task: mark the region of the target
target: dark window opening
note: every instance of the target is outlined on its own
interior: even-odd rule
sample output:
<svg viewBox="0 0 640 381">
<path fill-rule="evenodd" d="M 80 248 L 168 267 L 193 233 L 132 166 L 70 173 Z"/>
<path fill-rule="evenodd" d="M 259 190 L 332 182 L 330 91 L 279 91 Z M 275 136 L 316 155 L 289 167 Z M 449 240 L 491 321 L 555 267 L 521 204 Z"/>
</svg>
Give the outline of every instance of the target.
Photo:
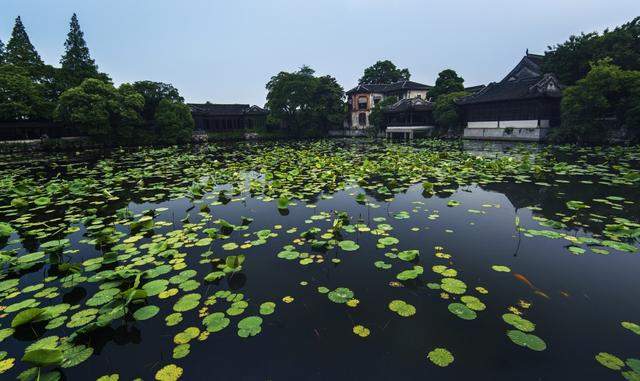
<svg viewBox="0 0 640 381">
<path fill-rule="evenodd" d="M 358 100 L 358 106 L 360 110 L 366 110 L 368 105 L 367 97 L 359 97 Z"/>
<path fill-rule="evenodd" d="M 366 125 L 367 117 L 365 113 L 360 113 L 358 117 L 358 121 L 360 126 L 364 126 Z"/>
</svg>

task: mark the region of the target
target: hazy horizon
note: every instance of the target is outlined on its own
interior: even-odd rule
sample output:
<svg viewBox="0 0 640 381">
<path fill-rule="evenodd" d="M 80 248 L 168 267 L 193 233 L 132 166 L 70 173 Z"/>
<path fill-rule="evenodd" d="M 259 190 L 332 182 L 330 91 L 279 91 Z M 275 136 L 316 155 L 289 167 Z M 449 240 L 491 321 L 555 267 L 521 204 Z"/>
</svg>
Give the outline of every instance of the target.
<svg viewBox="0 0 640 381">
<path fill-rule="evenodd" d="M 320 2 L 305 2 L 289 0 L 258 1 L 252 0 L 232 4 L 199 0 L 177 2 L 156 0 L 93 2 L 74 0 L 58 0 L 54 5 L 44 0 L 4 0 L 0 18 L 0 38 L 6 45 L 16 16 L 21 16 L 32 42 L 46 63 L 58 66 L 72 13 L 77 13 L 91 53 L 101 70 L 109 74 L 116 84 L 146 79 L 172 83 L 189 102 L 242 103 L 265 105 L 265 85 L 271 77 L 281 71 L 293 71 L 303 65 L 311 66 L 319 75 L 333 75 L 346 90 L 356 85 L 364 69 L 379 60 L 389 59 L 401 68 L 409 68 L 414 81 L 433 85 L 438 72 L 446 68 L 453 68 L 464 78 L 466 87 L 500 80 L 526 51 L 543 54 L 547 46 L 565 41 L 570 35 L 613 28 L 640 15 L 640 0 L 568 0 L 562 1 L 540 0 L 535 9 L 525 10 L 505 0 L 492 0 L 481 3 L 461 0 L 447 3 L 412 0 L 398 0 L 392 5 L 382 0 L 327 0 Z"/>
</svg>

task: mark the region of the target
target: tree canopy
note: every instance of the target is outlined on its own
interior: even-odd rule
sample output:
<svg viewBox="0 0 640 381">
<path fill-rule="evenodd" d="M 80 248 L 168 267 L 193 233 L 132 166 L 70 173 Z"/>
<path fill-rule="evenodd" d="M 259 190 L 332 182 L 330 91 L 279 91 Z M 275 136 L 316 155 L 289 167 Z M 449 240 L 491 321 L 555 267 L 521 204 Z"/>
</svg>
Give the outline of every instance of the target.
<svg viewBox="0 0 640 381">
<path fill-rule="evenodd" d="M 623 70 L 608 59 L 594 63 L 586 77 L 577 81 L 575 85 L 565 89 L 562 101 L 562 127 L 555 132 L 557 140 L 564 140 L 590 143 L 603 141 L 607 139 L 610 132 L 619 128 L 626 129 L 629 134 L 637 139 L 640 134 L 640 71 Z"/>
<path fill-rule="evenodd" d="M 155 93 L 156 97 L 150 96 L 151 91 L 147 91 L 144 95 L 137 91 L 136 85 L 124 84 L 117 89 L 110 83 L 91 78 L 85 80 L 80 86 L 69 89 L 62 94 L 55 112 L 56 120 L 79 127 L 90 137 L 99 142 L 117 144 L 171 144 L 189 142 L 194 124 L 189 107 L 183 103 L 182 99 L 177 93 L 175 98 L 158 96 L 159 90 Z M 149 120 L 145 119 L 144 112 L 145 108 L 154 108 L 154 114 Z M 167 89 L 173 86 L 156 82 L 155 89 Z M 152 82 L 147 82 L 144 88 L 151 89 Z M 155 105 L 147 105 L 147 101 Z"/>
<path fill-rule="evenodd" d="M 31 42 L 19 15 L 15 21 L 15 23 L 11 37 L 7 44 L 4 56 L 5 62 L 25 69 L 31 76 L 39 75 L 44 64 L 40 56 Z"/>
<path fill-rule="evenodd" d="M 325 131 L 334 126 L 339 126 L 343 120 L 345 113 L 343 100 L 344 96 L 343 88 L 337 83 L 336 79 L 330 76 L 316 77 L 314 69 L 304 66 L 297 72 L 281 72 L 277 75 L 272 77 L 266 86 L 268 92 L 266 106 L 271 112 L 271 117 L 274 122 L 279 123 L 286 129 L 299 134 Z"/>
<path fill-rule="evenodd" d="M 86 134 L 96 140 L 103 141 L 111 141 L 117 127 L 116 125 L 121 114 L 121 104 L 118 92 L 112 85 L 95 79 L 87 79 L 79 86 L 65 91 L 60 97 L 59 103 L 55 112 L 55 119 L 68 124 L 79 126 Z"/>
<path fill-rule="evenodd" d="M 566 42 L 553 46 L 548 47 L 543 65 L 543 71 L 554 73 L 563 84 L 570 85 L 576 83 L 579 79 L 584 78 L 591 69 L 591 63 L 606 58 L 610 58 L 612 63 L 624 70 L 640 70 L 640 16 L 635 19 L 612 30 L 606 30 L 601 34 L 594 32 L 570 37 Z"/>
<path fill-rule="evenodd" d="M 436 100 L 433 112 L 434 119 L 438 127 L 442 128 L 443 130 L 448 131 L 461 128 L 463 124 L 463 120 L 461 112 L 455 101 L 463 97 L 469 95 L 469 93 L 464 91 L 458 91 L 456 92 L 452 92 L 445 94 L 441 94 Z"/>
<path fill-rule="evenodd" d="M 394 63 L 388 60 L 378 61 L 373 65 L 365 69 L 363 77 L 359 81 L 360 84 L 388 84 L 404 80 L 409 80 L 411 76 L 408 69 L 398 69 Z"/>
<path fill-rule="evenodd" d="M 146 81 L 138 81 L 133 84 L 134 89 L 145 98 L 145 104 L 143 112 L 143 116 L 146 121 L 152 120 L 155 116 L 158 106 L 163 99 L 167 99 L 174 102 L 184 102 L 184 99 L 180 95 L 178 90 L 170 84 L 160 82 Z"/>
<path fill-rule="evenodd" d="M 190 141 L 194 125 L 190 110 L 176 88 L 167 83 L 144 81 L 114 87 L 107 75 L 98 71 L 98 67 L 91 57 L 76 14 L 71 19 L 69 32 L 65 44 L 65 51 L 60 61 L 61 69 L 44 63 L 31 43 L 19 16 L 16 21 L 11 38 L 6 47 L 0 42 L 0 121 L 12 121 L 55 120 L 67 125 L 75 127 L 99 143 L 123 145 L 152 144 L 176 144 Z"/>
<path fill-rule="evenodd" d="M 194 122 L 192 117 L 190 108 L 185 104 L 180 101 L 173 100 L 169 98 L 163 98 L 158 105 L 155 117 L 157 122 L 158 130 L 158 142 L 164 144 L 172 144 L 185 143 L 190 142 L 194 127 Z"/>
<path fill-rule="evenodd" d="M 80 28 L 79 22 L 76 14 L 74 13 L 70 23 L 70 27 L 65 44 L 65 52 L 60 61 L 62 70 L 67 81 L 67 87 L 71 87 L 79 85 L 85 79 L 90 78 L 94 78 L 109 82 L 110 80 L 106 74 L 99 73 L 98 68 L 94 61 L 91 57 L 86 42 L 84 38 L 84 34 Z"/>
<path fill-rule="evenodd" d="M 42 119 L 50 116 L 51 108 L 44 98 L 42 85 L 34 82 L 29 76 L 28 72 L 14 65 L 0 65 L 0 121 L 10 121 L 23 120 Z"/>
<path fill-rule="evenodd" d="M 451 69 L 445 69 L 439 73 L 437 80 L 436 78 L 435 86 L 430 90 L 429 94 L 435 101 L 439 96 L 452 93 L 464 91 L 464 79 L 458 76 L 457 72 Z"/>
</svg>

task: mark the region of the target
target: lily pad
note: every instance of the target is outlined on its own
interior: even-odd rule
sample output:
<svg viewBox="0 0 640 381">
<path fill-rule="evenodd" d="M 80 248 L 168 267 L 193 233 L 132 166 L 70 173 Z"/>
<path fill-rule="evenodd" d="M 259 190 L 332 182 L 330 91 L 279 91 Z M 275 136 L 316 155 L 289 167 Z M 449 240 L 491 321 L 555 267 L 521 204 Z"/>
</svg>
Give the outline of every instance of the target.
<svg viewBox="0 0 640 381">
<path fill-rule="evenodd" d="M 428 357 L 431 362 L 438 366 L 442 367 L 446 367 L 451 364 L 454 360 L 454 358 L 450 351 L 446 349 L 442 348 L 436 348 L 430 352 L 429 351 Z"/>
<path fill-rule="evenodd" d="M 547 347 L 546 343 L 542 339 L 537 336 L 532 334 L 528 334 L 517 330 L 511 330 L 507 332 L 507 336 L 516 344 L 520 346 L 526 347 L 532 350 L 537 351 L 544 351 Z"/>
<path fill-rule="evenodd" d="M 251 316 L 243 319 L 238 323 L 238 336 L 245 338 L 250 336 L 254 336 L 261 332 L 262 328 L 261 327 L 263 320 L 260 316 Z"/>
<path fill-rule="evenodd" d="M 150 306 L 145 306 L 139 309 L 134 312 L 133 316 L 137 321 L 147 320 L 155 316 L 160 311 L 159 307 L 152 305 L 148 305 Z"/>
<path fill-rule="evenodd" d="M 403 317 L 408 317 L 412 316 L 417 312 L 414 306 L 405 302 L 401 300 L 394 300 L 389 303 L 388 308 L 392 311 Z"/>
<path fill-rule="evenodd" d="M 455 315 L 464 320 L 474 320 L 477 316 L 476 312 L 471 309 L 465 305 L 460 303 L 452 303 L 448 305 L 448 310 Z"/>
<path fill-rule="evenodd" d="M 359 249 L 359 245 L 353 241 L 347 240 L 343 240 L 345 241 L 340 241 L 338 245 L 339 245 L 342 250 L 347 251 L 355 251 Z"/>
<path fill-rule="evenodd" d="M 513 326 L 517 329 L 524 332 L 533 332 L 535 329 L 535 324 L 526 319 L 514 314 L 510 313 L 508 314 L 504 314 L 502 317 L 505 322 Z"/>
<path fill-rule="evenodd" d="M 595 359 L 602 365 L 610 369 L 615 370 L 620 370 L 625 364 L 621 359 L 614 355 L 604 352 L 602 352 L 595 356 Z"/>
<path fill-rule="evenodd" d="M 340 287 L 328 293 L 328 297 L 332 302 L 341 304 L 346 302 L 354 297 L 354 293 L 350 289 L 342 287 Z"/>
</svg>

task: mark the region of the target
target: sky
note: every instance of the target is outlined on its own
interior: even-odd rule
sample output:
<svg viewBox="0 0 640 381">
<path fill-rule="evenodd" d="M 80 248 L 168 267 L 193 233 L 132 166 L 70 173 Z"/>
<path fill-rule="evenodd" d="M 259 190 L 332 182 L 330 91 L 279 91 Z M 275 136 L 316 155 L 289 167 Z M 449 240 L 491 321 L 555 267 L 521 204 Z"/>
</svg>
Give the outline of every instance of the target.
<svg viewBox="0 0 640 381">
<path fill-rule="evenodd" d="M 46 63 L 58 66 L 71 15 L 77 13 L 91 53 L 101 70 L 109 74 L 116 84 L 145 80 L 168 82 L 177 87 L 188 102 L 245 103 L 265 105 L 265 84 L 280 71 L 293 71 L 304 65 L 310 66 L 320 75 L 333 75 L 346 90 L 355 86 L 364 69 L 382 59 L 389 59 L 402 68 L 408 68 L 414 81 L 432 85 L 441 69 L 452 68 L 464 78 L 466 86 L 498 81 L 521 59 L 525 52 L 543 53 L 548 46 L 563 42 L 571 35 L 615 27 L 640 15 L 640 0 L 548 0 L 524 1 L 500 0 L 207 0 L 0 0 L 0 38 L 6 45 L 16 16 L 20 15 L 34 45 Z"/>
</svg>

